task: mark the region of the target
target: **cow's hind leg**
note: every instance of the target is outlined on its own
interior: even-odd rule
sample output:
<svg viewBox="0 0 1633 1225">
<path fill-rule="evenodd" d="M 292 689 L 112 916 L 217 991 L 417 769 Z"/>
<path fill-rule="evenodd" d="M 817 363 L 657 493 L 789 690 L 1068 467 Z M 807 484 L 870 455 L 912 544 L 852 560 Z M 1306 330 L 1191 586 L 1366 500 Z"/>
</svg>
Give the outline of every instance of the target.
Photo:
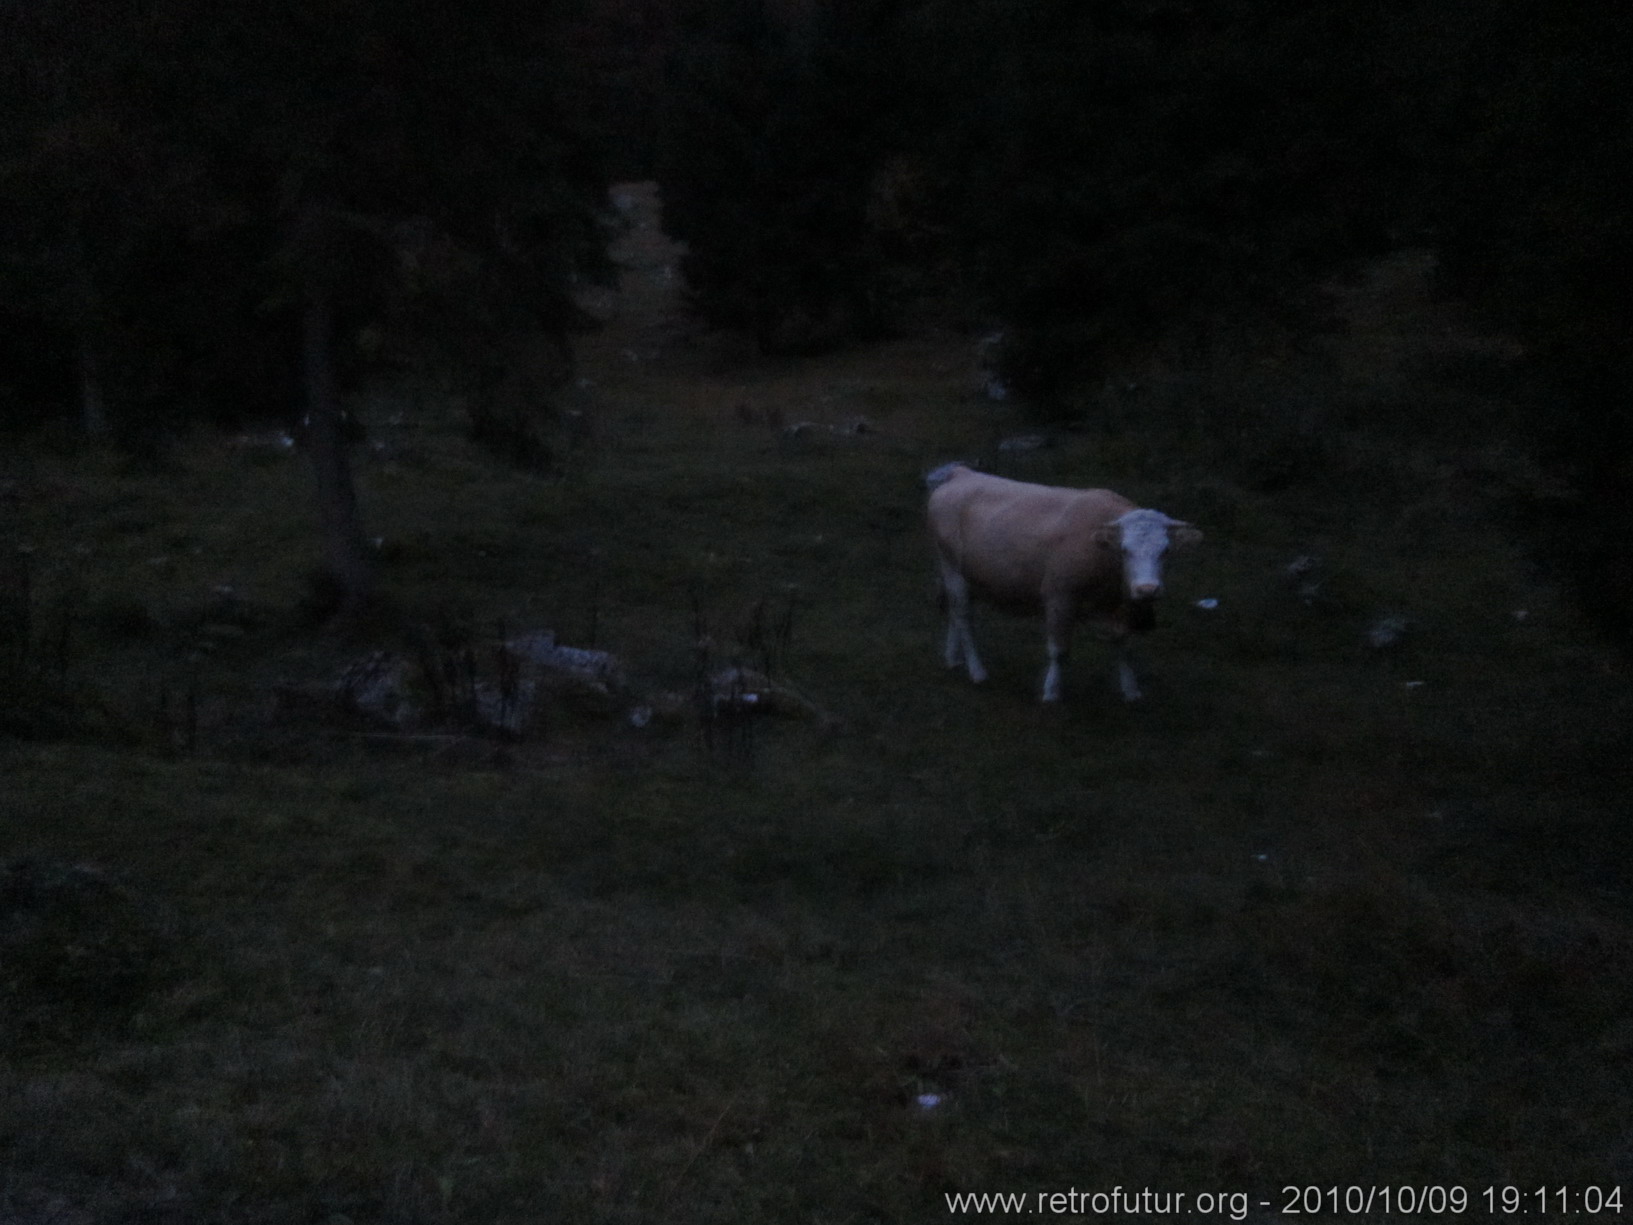
<svg viewBox="0 0 1633 1225">
<path fill-rule="evenodd" d="M 962 660 L 972 681 L 982 683 L 988 675 L 977 654 L 971 629 L 969 587 L 964 577 L 953 568 L 944 564 L 942 568 L 942 586 L 946 602 L 948 623 L 944 651 L 945 664 L 949 669 L 956 668 Z"/>
</svg>

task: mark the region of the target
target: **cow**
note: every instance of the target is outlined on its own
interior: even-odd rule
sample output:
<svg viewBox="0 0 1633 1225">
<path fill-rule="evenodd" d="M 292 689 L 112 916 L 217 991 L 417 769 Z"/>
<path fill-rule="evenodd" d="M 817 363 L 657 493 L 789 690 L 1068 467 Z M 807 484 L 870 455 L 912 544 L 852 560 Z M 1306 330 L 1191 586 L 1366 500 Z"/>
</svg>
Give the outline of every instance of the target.
<svg viewBox="0 0 1633 1225">
<path fill-rule="evenodd" d="M 937 468 L 925 477 L 929 492 L 927 514 L 939 568 L 939 585 L 948 618 L 944 661 L 951 670 L 962 662 L 976 684 L 987 678 L 970 633 L 971 597 L 1006 610 L 1044 615 L 1048 661 L 1040 698 L 1047 704 L 1061 699 L 1061 667 L 1068 655 L 1073 622 L 1084 620 L 1117 645 L 1119 682 L 1125 700 L 1136 701 L 1142 696 L 1125 648 L 1128 635 L 1152 629 L 1154 600 L 1162 590 L 1164 553 L 1171 547 L 1199 542 L 1201 531 L 1160 511 L 1142 508 L 1111 490 L 1054 487 L 1009 480 L 956 463 Z"/>
</svg>

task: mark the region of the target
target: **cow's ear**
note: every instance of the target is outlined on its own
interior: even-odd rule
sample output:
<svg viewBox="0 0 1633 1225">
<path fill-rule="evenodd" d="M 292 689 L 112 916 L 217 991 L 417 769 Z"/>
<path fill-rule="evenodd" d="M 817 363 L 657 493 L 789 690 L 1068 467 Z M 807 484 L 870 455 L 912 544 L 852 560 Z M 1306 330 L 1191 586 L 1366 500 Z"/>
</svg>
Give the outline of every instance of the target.
<svg viewBox="0 0 1633 1225">
<path fill-rule="evenodd" d="M 1114 524 L 1106 524 L 1095 529 L 1092 535 L 1094 542 L 1104 547 L 1116 547 L 1121 545 L 1121 528 Z"/>
<path fill-rule="evenodd" d="M 1168 535 L 1170 544 L 1176 546 L 1196 545 L 1203 540 L 1203 533 L 1195 527 L 1187 523 L 1170 524 Z"/>
</svg>

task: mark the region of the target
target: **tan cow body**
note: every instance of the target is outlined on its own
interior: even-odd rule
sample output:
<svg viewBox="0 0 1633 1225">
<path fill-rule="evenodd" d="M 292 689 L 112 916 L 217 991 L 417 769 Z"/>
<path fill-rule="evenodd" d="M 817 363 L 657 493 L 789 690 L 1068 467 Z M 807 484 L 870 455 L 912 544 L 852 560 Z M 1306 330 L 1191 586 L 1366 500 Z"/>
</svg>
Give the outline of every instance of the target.
<svg viewBox="0 0 1633 1225">
<path fill-rule="evenodd" d="M 1012 611 L 1044 614 L 1049 663 L 1041 698 L 1049 702 L 1060 698 L 1060 666 L 1068 654 L 1073 623 L 1082 620 L 1121 646 L 1128 635 L 1152 626 L 1152 603 L 1162 588 L 1162 557 L 1169 546 L 1199 541 L 1201 532 L 1156 510 L 1141 509 L 1122 495 L 1103 489 L 1082 490 L 1025 483 L 982 473 L 961 465 L 949 465 L 930 473 L 928 511 L 948 613 L 946 663 L 955 668 L 962 659 L 973 681 L 986 679 L 970 633 L 970 598 Z M 1124 696 L 1132 701 L 1141 695 L 1125 654 L 1119 653 L 1119 673 Z"/>
</svg>

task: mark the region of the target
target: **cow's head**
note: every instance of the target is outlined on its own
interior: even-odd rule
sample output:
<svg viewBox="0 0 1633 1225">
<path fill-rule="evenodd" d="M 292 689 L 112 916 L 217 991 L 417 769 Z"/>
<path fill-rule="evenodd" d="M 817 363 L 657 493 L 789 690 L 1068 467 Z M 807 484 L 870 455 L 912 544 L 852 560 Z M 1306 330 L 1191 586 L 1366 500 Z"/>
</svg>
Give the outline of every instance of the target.
<svg viewBox="0 0 1633 1225">
<path fill-rule="evenodd" d="M 1161 593 L 1164 556 L 1170 548 L 1199 542 L 1203 535 L 1195 527 L 1152 509 L 1135 509 L 1096 530 L 1094 539 L 1103 547 L 1120 549 L 1127 595 L 1134 600 L 1149 600 Z"/>
</svg>

